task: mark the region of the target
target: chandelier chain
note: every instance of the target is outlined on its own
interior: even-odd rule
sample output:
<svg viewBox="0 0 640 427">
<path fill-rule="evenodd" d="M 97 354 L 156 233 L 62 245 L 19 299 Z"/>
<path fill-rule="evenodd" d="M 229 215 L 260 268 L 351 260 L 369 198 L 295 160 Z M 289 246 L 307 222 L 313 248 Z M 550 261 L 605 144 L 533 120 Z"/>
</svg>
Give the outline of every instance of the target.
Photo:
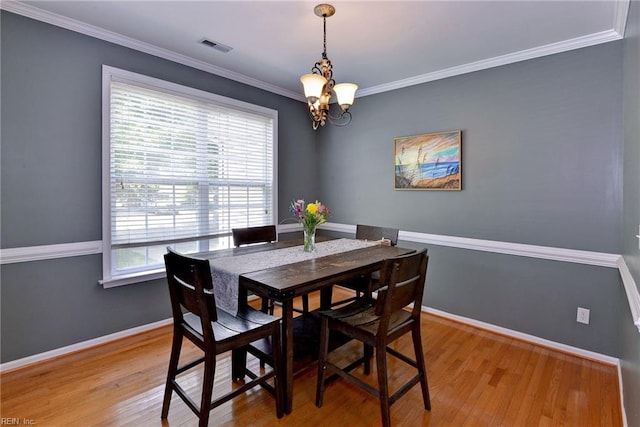
<svg viewBox="0 0 640 427">
<path fill-rule="evenodd" d="M 323 16 L 323 31 L 324 35 L 323 40 L 323 58 L 325 58 L 327 57 L 326 48 L 326 18 L 327 17 Z"/>
</svg>

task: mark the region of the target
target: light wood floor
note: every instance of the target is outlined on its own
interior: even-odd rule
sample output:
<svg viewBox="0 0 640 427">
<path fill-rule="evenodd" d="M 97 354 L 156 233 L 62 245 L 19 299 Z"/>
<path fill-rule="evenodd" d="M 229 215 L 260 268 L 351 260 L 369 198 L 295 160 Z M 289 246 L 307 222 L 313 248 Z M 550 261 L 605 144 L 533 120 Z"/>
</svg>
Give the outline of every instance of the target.
<svg viewBox="0 0 640 427">
<path fill-rule="evenodd" d="M 432 412 L 422 410 L 420 387 L 415 387 L 391 407 L 392 424 L 401 426 L 622 426 L 617 371 L 614 366 L 586 360 L 424 313 L 422 317 L 423 339 L 432 403 Z M 181 400 L 174 395 L 167 421 L 161 422 L 160 413 L 171 340 L 171 327 L 162 328 L 1 375 L 1 417 L 20 418 L 23 426 L 29 420 L 39 426 L 196 426 L 196 418 Z M 258 387 L 212 411 L 209 425 L 244 426 L 373 426 L 379 424 L 379 406 L 374 398 L 342 380 L 335 381 L 326 388 L 323 408 L 314 406 L 316 368 L 301 372 L 294 380 L 294 411 L 280 420 L 276 418 L 273 397 Z M 408 367 L 389 356 L 390 382 L 392 388 L 413 374 Z M 223 354 L 219 365 L 214 393 L 232 386 L 229 377 L 229 357 Z M 347 360 L 360 348 L 349 344 L 334 355 Z M 200 381 L 196 373 L 183 379 L 197 396 Z M 412 354 L 410 340 L 401 339 L 395 347 Z M 186 344 L 183 356 L 197 355 L 195 348 Z M 375 373 L 367 379 L 375 385 Z"/>
</svg>

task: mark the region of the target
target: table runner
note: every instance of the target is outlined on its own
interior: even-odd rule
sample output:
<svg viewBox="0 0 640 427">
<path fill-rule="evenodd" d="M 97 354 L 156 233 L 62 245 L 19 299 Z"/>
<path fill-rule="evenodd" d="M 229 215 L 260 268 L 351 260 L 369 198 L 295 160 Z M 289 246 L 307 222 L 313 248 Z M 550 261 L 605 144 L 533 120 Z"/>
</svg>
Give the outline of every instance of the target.
<svg viewBox="0 0 640 427">
<path fill-rule="evenodd" d="M 301 246 L 270 250 L 241 255 L 209 259 L 213 283 L 213 287 L 217 306 L 234 315 L 237 313 L 238 303 L 239 275 L 247 273 L 322 257 L 377 245 L 381 242 L 348 239 L 343 238 L 316 243 L 316 252 L 304 252 Z"/>
</svg>

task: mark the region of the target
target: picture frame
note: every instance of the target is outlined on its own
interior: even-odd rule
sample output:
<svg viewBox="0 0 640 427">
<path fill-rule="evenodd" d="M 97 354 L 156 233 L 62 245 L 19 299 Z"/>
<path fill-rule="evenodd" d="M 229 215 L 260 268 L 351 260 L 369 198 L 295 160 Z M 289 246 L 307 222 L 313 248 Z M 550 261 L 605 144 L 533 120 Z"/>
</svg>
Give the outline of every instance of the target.
<svg viewBox="0 0 640 427">
<path fill-rule="evenodd" d="M 394 162 L 395 166 L 394 179 L 394 188 L 400 190 L 439 190 L 458 191 L 462 190 L 462 160 L 461 129 L 441 132 L 428 133 L 394 138 Z"/>
</svg>

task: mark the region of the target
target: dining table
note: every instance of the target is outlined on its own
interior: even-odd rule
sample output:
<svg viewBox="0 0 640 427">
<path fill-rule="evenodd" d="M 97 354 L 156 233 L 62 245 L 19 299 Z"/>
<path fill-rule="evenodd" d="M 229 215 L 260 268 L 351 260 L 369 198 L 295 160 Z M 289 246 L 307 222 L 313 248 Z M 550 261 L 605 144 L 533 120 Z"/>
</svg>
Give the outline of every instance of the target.
<svg viewBox="0 0 640 427">
<path fill-rule="evenodd" d="M 294 298 L 320 290 L 320 309 L 330 308 L 332 286 L 359 276 L 370 274 L 380 269 L 384 260 L 411 253 L 416 250 L 372 242 L 358 244 L 352 239 L 320 239 L 315 253 L 303 254 L 302 239 L 288 240 L 194 254 L 210 260 L 214 282 L 214 292 L 217 285 L 215 272 L 230 264 L 233 275 L 231 282 L 237 281 L 237 288 L 231 293 L 238 304 L 225 309 L 231 310 L 247 305 L 250 293 L 273 300 L 281 306 L 282 350 L 282 377 L 280 383 L 283 390 L 286 414 L 291 413 L 293 406 L 293 379 L 296 372 L 311 365 L 317 358 L 317 337 L 319 330 L 316 315 L 312 312 L 294 316 Z M 344 250 L 328 251 L 327 247 L 341 246 Z M 263 257 L 278 261 L 262 261 Z"/>
</svg>

